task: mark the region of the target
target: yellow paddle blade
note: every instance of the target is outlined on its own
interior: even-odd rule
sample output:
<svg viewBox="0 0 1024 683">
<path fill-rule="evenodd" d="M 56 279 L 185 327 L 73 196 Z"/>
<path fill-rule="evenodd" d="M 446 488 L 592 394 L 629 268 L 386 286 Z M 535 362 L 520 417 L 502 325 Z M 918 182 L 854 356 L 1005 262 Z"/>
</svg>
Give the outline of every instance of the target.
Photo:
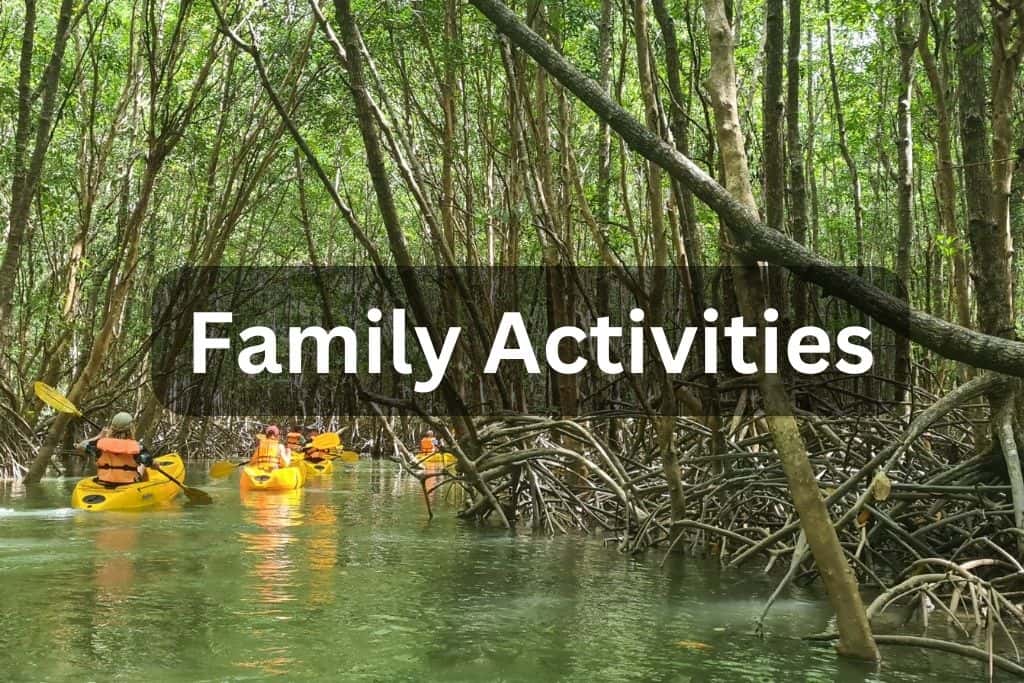
<svg viewBox="0 0 1024 683">
<path fill-rule="evenodd" d="M 228 461 L 216 461 L 211 467 L 209 471 L 210 476 L 217 479 L 224 478 L 230 475 L 238 466 L 238 464 Z"/>
<path fill-rule="evenodd" d="M 214 502 L 213 498 L 207 493 L 197 488 L 182 486 L 182 489 L 190 503 L 196 505 L 208 505 Z"/>
<path fill-rule="evenodd" d="M 345 463 L 357 463 L 359 460 L 359 455 L 354 451 L 348 450 L 344 450 L 337 454 L 336 458 Z"/>
<path fill-rule="evenodd" d="M 341 442 L 338 433 L 324 433 L 313 438 L 306 446 L 306 450 L 327 450 L 339 446 Z"/>
<path fill-rule="evenodd" d="M 36 381 L 33 386 L 36 396 L 46 404 L 58 412 L 81 416 L 82 414 L 75 405 L 68 400 L 65 396 L 55 389 L 42 381 Z"/>
</svg>

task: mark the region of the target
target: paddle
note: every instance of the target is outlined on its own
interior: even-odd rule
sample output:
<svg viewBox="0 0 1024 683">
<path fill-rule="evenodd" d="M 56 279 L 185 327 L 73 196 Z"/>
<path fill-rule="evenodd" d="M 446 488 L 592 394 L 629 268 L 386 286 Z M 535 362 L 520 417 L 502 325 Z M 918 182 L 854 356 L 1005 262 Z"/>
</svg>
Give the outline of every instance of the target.
<svg viewBox="0 0 1024 683">
<path fill-rule="evenodd" d="M 340 438 L 337 433 L 325 433 L 313 438 L 304 448 L 312 450 L 326 450 L 340 446 Z M 221 460 L 214 463 L 211 467 L 209 473 L 212 478 L 223 478 L 228 476 L 238 467 L 247 464 L 248 461 L 238 462 L 238 463 L 225 460 Z"/>
<path fill-rule="evenodd" d="M 35 381 L 34 386 L 34 391 L 38 398 L 56 411 L 74 416 L 83 419 L 98 430 L 103 429 L 100 425 L 84 414 L 65 396 L 52 387 L 41 381 Z M 202 490 L 186 486 L 164 470 L 154 462 L 147 466 L 154 469 L 183 490 L 190 503 L 202 505 L 210 504 L 214 501 L 211 496 Z"/>
</svg>

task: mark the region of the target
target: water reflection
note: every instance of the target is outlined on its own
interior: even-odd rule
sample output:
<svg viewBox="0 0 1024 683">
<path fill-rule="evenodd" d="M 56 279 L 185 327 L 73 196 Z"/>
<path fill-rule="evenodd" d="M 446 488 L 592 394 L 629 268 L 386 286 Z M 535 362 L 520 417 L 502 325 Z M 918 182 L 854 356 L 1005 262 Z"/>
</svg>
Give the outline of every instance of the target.
<svg viewBox="0 0 1024 683">
<path fill-rule="evenodd" d="M 439 462 L 425 467 L 425 488 L 432 507 L 441 502 L 447 505 L 455 507 L 462 503 L 465 499 L 465 491 L 459 482 L 454 478 L 455 472 L 455 465 L 445 466 Z"/>
<path fill-rule="evenodd" d="M 335 508 L 331 503 L 331 479 L 321 483 L 318 489 L 307 490 L 307 524 L 309 531 L 306 543 L 306 552 L 310 584 L 309 597 L 311 604 L 318 605 L 330 604 L 334 602 L 334 574 L 338 559 L 338 549 L 339 517 Z"/>
<path fill-rule="evenodd" d="M 135 564 L 132 553 L 136 549 L 139 538 L 139 528 L 135 525 L 105 527 L 97 531 L 95 538 L 97 557 L 94 574 L 97 602 L 102 605 L 113 606 L 125 601 L 127 596 L 131 594 L 134 587 L 136 577 Z"/>
<path fill-rule="evenodd" d="M 302 523 L 304 515 L 302 509 L 303 489 L 283 491 L 240 492 L 247 530 L 240 531 L 238 535 L 243 555 L 248 561 L 246 592 L 248 597 L 242 599 L 249 607 L 244 613 L 252 625 L 250 630 L 252 647 L 245 652 L 247 659 L 237 663 L 241 667 L 254 669 L 269 675 L 283 675 L 296 660 L 282 635 L 280 622 L 291 620 L 294 611 L 288 605 L 298 599 L 296 580 L 297 563 L 291 552 L 291 546 L 296 540 L 294 529 Z"/>
<path fill-rule="evenodd" d="M 366 463 L 338 469 L 333 478 L 296 492 L 253 492 L 239 499 L 234 486 L 217 489 L 216 505 L 140 514 L 82 513 L 65 509 L 73 482 L 45 481 L 37 494 L 0 485 L 0 571 L 7 589 L 0 594 L 0 681 L 179 680 L 293 680 L 434 681 L 655 681 L 712 680 L 977 681 L 983 666 L 948 655 L 905 648 L 888 648 L 881 672 L 836 658 L 830 646 L 812 647 L 799 637 L 825 628 L 831 613 L 819 588 L 790 588 L 769 614 L 767 640 L 752 635 L 752 624 L 779 577 L 729 569 L 682 554 L 660 566 L 661 554 L 631 558 L 582 535 L 515 534 L 459 521 L 443 495 L 434 496 L 434 520 L 427 524 L 420 482 L 390 463 Z"/>
<path fill-rule="evenodd" d="M 382 475 L 381 461 L 376 459 L 372 461 L 372 466 L 370 470 L 369 487 L 370 492 L 377 494 L 381 493 L 381 473 Z"/>
</svg>

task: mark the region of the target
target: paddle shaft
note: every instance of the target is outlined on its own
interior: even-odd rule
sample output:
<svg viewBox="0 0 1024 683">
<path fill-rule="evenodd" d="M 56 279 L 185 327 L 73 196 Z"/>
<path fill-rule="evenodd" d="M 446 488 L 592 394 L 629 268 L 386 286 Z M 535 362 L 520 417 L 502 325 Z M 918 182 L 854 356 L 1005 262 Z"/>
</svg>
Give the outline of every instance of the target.
<svg viewBox="0 0 1024 683">
<path fill-rule="evenodd" d="M 186 492 L 190 489 L 187 487 L 174 477 L 164 470 L 158 465 L 155 462 L 147 466 L 153 469 L 159 473 L 172 482 L 176 484 Z"/>
<path fill-rule="evenodd" d="M 83 419 L 93 427 L 98 430 L 102 431 L 103 427 L 93 420 L 82 413 L 78 413 L 77 416 Z"/>
</svg>

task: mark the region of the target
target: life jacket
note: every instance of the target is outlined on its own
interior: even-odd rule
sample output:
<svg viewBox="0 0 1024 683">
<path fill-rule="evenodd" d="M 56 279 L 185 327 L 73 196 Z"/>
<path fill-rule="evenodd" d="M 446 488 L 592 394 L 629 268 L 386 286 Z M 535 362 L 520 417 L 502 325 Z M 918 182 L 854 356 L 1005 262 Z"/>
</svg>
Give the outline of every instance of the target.
<svg viewBox="0 0 1024 683">
<path fill-rule="evenodd" d="M 138 480 L 138 463 L 136 457 L 141 451 L 141 445 L 133 439 L 123 439 L 108 437 L 97 440 L 96 447 L 99 454 L 97 458 L 97 480 L 102 483 L 117 485 L 132 483 Z"/>
<path fill-rule="evenodd" d="M 289 448 L 293 450 L 298 450 L 302 442 L 302 433 L 293 431 L 286 434 L 286 443 Z"/>
<path fill-rule="evenodd" d="M 280 453 L 280 444 L 274 439 L 264 437 L 260 437 L 259 443 L 250 460 L 250 464 L 259 468 L 267 470 L 272 470 L 284 466 Z"/>
<path fill-rule="evenodd" d="M 435 450 L 434 437 L 422 437 L 420 443 L 420 452 L 426 454 L 432 454 Z"/>
</svg>

